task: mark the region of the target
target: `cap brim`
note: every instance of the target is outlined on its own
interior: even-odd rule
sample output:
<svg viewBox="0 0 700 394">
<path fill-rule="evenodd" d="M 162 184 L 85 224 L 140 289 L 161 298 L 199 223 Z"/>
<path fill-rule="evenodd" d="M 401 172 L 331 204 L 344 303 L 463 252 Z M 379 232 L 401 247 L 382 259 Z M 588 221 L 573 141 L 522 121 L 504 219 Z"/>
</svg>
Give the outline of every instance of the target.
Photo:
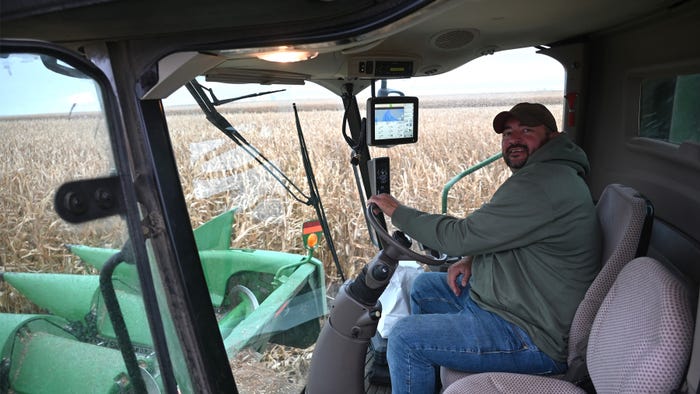
<svg viewBox="0 0 700 394">
<path fill-rule="evenodd" d="M 493 121 L 493 128 L 496 133 L 502 133 L 505 127 L 505 123 L 511 118 L 515 117 L 516 116 L 509 111 L 503 111 L 496 115 L 496 116 Z"/>
</svg>

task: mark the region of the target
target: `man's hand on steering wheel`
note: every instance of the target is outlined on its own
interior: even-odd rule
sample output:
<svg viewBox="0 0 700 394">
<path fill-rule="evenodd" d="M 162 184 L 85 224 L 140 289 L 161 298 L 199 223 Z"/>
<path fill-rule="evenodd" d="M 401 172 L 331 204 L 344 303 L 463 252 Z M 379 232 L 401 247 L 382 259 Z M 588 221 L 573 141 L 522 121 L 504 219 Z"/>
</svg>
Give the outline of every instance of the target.
<svg viewBox="0 0 700 394">
<path fill-rule="evenodd" d="M 401 203 L 389 194 L 383 193 L 381 194 L 371 196 L 368 200 L 368 204 L 374 204 L 386 215 L 390 217 L 392 216 L 395 210 Z M 374 211 L 373 214 L 378 214 L 381 212 Z"/>
<path fill-rule="evenodd" d="M 383 246 L 383 252 L 390 258 L 397 262 L 400 260 L 413 260 L 423 264 L 434 265 L 442 265 L 446 260 L 446 256 L 439 258 L 434 257 L 430 255 L 420 254 L 412 250 L 403 243 L 391 236 L 384 227 L 380 224 L 374 213 L 381 208 L 373 202 L 373 198 L 379 196 L 374 196 L 367 201 L 369 202 L 366 213 L 369 225 L 373 228 L 380 239 Z M 391 209 L 392 215 L 394 210 L 399 204 L 397 200 L 387 194 L 383 194 L 378 199 L 390 207 L 394 204 L 397 204 Z"/>
</svg>

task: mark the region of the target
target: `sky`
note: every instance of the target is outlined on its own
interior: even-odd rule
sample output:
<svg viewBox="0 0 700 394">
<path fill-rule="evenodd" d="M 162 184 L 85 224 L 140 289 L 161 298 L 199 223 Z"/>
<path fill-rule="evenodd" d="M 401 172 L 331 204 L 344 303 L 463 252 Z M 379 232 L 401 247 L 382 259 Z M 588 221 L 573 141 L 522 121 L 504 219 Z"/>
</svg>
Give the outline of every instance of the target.
<svg viewBox="0 0 700 394">
<path fill-rule="evenodd" d="M 533 91 L 562 90 L 564 85 L 564 69 L 558 62 L 544 55 L 536 54 L 534 47 L 515 50 L 505 51 L 479 58 L 451 72 L 425 78 L 413 78 L 409 80 L 393 80 L 388 83 L 390 88 L 403 91 L 407 95 L 418 96 Z M 62 113 L 95 111 L 100 107 L 95 86 L 91 81 L 67 77 L 51 73 L 46 70 L 36 56 L 0 58 L 0 116 L 40 113 Z M 303 86 L 291 85 L 268 85 L 264 86 L 252 84 L 240 85 L 213 83 L 203 83 L 208 87 L 213 88 L 218 99 L 222 99 L 270 90 L 285 89 L 285 91 L 247 100 L 282 100 L 291 101 L 303 99 L 331 98 L 335 96 L 327 90 L 310 82 Z M 193 105 L 194 101 L 186 90 L 182 88 L 163 101 L 165 106 Z"/>
</svg>

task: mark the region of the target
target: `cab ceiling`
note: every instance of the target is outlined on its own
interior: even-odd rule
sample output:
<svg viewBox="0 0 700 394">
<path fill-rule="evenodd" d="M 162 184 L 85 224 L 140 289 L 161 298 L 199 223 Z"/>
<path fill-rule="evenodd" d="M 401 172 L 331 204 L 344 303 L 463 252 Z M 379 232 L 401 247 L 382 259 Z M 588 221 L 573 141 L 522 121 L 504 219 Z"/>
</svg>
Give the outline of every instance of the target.
<svg viewBox="0 0 700 394">
<path fill-rule="evenodd" d="M 312 80 L 328 86 L 353 77 L 353 61 L 365 58 L 407 58 L 414 62 L 413 76 L 446 72 L 480 56 L 502 50 L 548 44 L 584 37 L 659 13 L 676 5 L 679 0 L 574 0 L 383 0 L 316 0 L 194 1 L 174 0 L 165 2 L 132 0 L 114 1 L 23 1 L 5 0 L 1 11 L 2 37 L 43 39 L 75 47 L 85 43 L 99 41 L 138 41 L 142 47 L 161 48 L 166 52 L 193 51 L 218 56 L 208 69 L 199 71 L 213 79 L 225 79 L 229 82 L 290 83 Z M 276 64 L 257 59 L 254 52 L 243 49 L 281 46 L 292 45 L 308 48 L 320 54 L 314 59 L 298 63 Z"/>
</svg>

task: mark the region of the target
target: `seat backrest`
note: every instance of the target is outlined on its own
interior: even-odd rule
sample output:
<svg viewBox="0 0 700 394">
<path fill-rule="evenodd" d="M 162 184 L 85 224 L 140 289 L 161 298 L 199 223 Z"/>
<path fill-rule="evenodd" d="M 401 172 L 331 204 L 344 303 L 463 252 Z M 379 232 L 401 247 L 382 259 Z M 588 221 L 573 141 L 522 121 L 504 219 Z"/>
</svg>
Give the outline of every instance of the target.
<svg viewBox="0 0 700 394">
<path fill-rule="evenodd" d="M 632 188 L 618 184 L 610 184 L 604 189 L 596 206 L 596 214 L 598 218 L 602 235 L 602 264 L 600 272 L 592 283 L 578 307 L 570 328 L 568 350 L 568 363 L 570 367 L 570 373 L 576 373 L 578 366 L 586 367 L 585 357 L 589 333 L 597 312 L 603 300 L 622 268 L 635 257 L 646 254 L 653 216 L 653 210 L 650 202 Z"/>
<path fill-rule="evenodd" d="M 588 369 L 596 391 L 601 393 L 624 392 L 632 393 L 649 392 L 671 392 L 681 385 L 690 354 L 693 339 L 695 290 L 659 262 L 649 257 L 640 257 L 627 264 L 622 270 L 598 311 L 590 335 L 588 349 Z"/>
</svg>

